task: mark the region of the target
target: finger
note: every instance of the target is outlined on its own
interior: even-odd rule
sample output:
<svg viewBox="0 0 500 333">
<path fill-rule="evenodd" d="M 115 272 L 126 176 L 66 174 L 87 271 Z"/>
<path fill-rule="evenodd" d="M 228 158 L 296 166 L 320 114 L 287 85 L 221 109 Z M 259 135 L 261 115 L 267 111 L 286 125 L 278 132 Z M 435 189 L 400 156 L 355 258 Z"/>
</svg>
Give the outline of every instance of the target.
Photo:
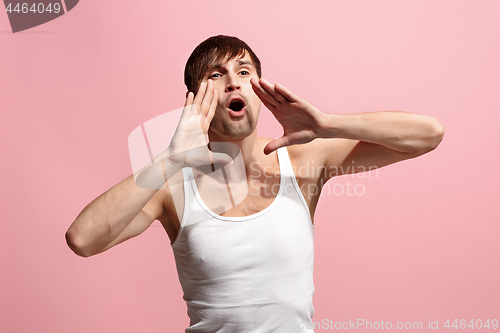
<svg viewBox="0 0 500 333">
<path fill-rule="evenodd" d="M 259 98 L 264 102 L 263 98 L 274 106 L 281 104 L 282 103 L 278 100 L 268 91 L 261 85 L 265 82 L 262 81 L 265 79 L 260 79 L 259 81 L 255 80 L 250 82 L 253 82 L 252 87 L 257 94 L 258 91 L 258 95 L 262 97 Z"/>
<path fill-rule="evenodd" d="M 296 102 L 297 102 L 301 99 L 296 95 L 294 94 L 290 91 L 280 84 L 276 84 L 274 87 L 276 92 L 278 92 L 283 96 L 285 97 L 287 101 L 291 103 Z"/>
<path fill-rule="evenodd" d="M 181 120 L 185 120 L 192 116 L 193 114 L 193 107 L 194 93 L 192 92 L 188 92 L 188 93 L 185 104 L 183 110 L 181 114 Z"/>
<path fill-rule="evenodd" d="M 206 81 L 202 81 L 200 84 L 198 91 L 194 99 L 193 105 L 194 104 L 197 108 L 199 113 L 201 103 L 204 97 L 207 86 L 207 82 Z"/>
<path fill-rule="evenodd" d="M 281 92 L 276 91 L 275 86 L 270 83 L 266 80 L 262 78 L 261 77 L 260 81 L 262 87 L 277 100 L 281 103 L 290 102 L 290 101 L 286 99 L 287 98 L 280 93 Z"/>
<path fill-rule="evenodd" d="M 265 154 L 268 155 L 275 150 L 282 147 L 289 146 L 292 144 L 286 136 L 281 137 L 270 142 L 265 146 L 264 151 Z"/>
<path fill-rule="evenodd" d="M 210 122 L 213 118 L 213 116 L 214 116 L 218 101 L 218 91 L 214 89 L 213 96 L 207 115 L 208 122 L 209 120 Z"/>
<path fill-rule="evenodd" d="M 192 92 L 188 92 L 188 94 L 186 100 L 184 107 L 185 105 L 185 107 L 191 105 L 193 103 L 194 97 L 194 93 Z"/>
<path fill-rule="evenodd" d="M 254 88 L 254 91 L 259 98 L 268 109 L 272 112 L 273 112 L 276 106 L 270 103 L 259 91 Z"/>
<path fill-rule="evenodd" d="M 210 78 L 207 82 L 207 88 L 200 107 L 200 115 L 205 116 L 209 113 L 211 105 L 213 98 L 214 89 L 213 82 Z"/>
</svg>

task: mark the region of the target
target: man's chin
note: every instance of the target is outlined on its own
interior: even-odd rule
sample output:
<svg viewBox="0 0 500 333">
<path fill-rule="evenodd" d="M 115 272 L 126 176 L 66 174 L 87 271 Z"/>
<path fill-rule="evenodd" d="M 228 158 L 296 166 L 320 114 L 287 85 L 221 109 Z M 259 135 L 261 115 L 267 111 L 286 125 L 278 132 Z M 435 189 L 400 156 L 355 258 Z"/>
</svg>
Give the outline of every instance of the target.
<svg viewBox="0 0 500 333">
<path fill-rule="evenodd" d="M 224 124 L 226 125 L 219 129 L 209 129 L 209 136 L 215 138 L 219 141 L 224 141 L 241 140 L 251 135 L 255 131 L 255 127 L 252 127 L 248 125 L 244 126 L 236 126 L 232 124 Z"/>
<path fill-rule="evenodd" d="M 246 112 L 244 116 L 240 117 L 231 117 L 226 114 L 226 117 L 216 118 L 212 119 L 212 122 L 210 126 L 209 133 L 210 138 L 217 138 L 217 141 L 224 141 L 241 140 L 251 135 L 256 129 L 257 122 L 254 116 L 251 112 Z M 211 131 L 213 135 L 210 135 Z"/>
</svg>

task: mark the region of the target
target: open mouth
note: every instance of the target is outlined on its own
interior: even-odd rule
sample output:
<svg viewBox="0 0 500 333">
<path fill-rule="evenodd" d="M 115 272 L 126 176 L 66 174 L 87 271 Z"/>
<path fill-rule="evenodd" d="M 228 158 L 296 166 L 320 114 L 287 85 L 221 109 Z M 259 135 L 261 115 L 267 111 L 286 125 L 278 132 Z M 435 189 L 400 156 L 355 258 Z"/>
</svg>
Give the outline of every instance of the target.
<svg viewBox="0 0 500 333">
<path fill-rule="evenodd" d="M 245 106 L 245 104 L 243 100 L 238 98 L 231 100 L 228 106 L 228 108 L 232 110 L 233 111 L 238 112 L 242 110 Z"/>
</svg>

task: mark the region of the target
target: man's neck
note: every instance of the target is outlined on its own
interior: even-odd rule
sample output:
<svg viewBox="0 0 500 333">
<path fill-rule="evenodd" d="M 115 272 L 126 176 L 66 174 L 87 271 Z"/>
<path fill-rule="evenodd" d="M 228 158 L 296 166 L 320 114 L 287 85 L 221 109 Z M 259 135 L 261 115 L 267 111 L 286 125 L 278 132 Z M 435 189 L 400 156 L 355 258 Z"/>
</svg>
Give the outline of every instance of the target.
<svg viewBox="0 0 500 333">
<path fill-rule="evenodd" d="M 253 133 L 248 136 L 241 139 L 236 139 L 229 137 L 221 137 L 218 135 L 209 131 L 209 141 L 218 142 L 228 142 L 233 143 L 239 146 L 244 161 L 245 167 L 248 170 L 253 163 L 259 163 L 263 164 L 267 157 L 263 151 L 265 144 L 261 138 L 257 136 L 257 132 L 256 129 Z"/>
</svg>

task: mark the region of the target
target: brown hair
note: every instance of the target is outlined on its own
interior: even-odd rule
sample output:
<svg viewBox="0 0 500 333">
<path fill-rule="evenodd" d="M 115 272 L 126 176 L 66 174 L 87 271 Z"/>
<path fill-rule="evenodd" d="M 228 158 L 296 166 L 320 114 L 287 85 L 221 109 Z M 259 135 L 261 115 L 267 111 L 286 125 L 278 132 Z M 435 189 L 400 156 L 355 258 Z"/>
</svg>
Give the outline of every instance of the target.
<svg viewBox="0 0 500 333">
<path fill-rule="evenodd" d="M 187 87 L 188 91 L 196 92 L 205 74 L 213 64 L 219 63 L 226 59 L 230 60 L 238 56 L 243 56 L 247 52 L 248 52 L 255 67 L 259 78 L 261 77 L 261 64 L 259 59 L 247 44 L 243 41 L 235 37 L 229 36 L 219 35 L 208 38 L 197 46 L 188 59 L 185 67 L 184 76 L 184 81 Z"/>
</svg>

